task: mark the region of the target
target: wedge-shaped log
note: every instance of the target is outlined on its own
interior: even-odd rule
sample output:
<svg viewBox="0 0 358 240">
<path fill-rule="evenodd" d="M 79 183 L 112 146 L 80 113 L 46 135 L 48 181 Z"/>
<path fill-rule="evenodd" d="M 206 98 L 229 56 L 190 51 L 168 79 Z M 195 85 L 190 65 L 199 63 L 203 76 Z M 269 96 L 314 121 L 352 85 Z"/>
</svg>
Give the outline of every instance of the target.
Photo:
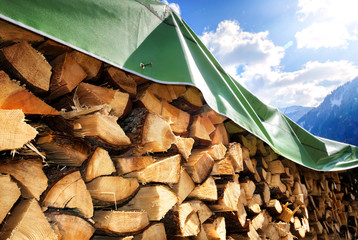
<svg viewBox="0 0 358 240">
<path fill-rule="evenodd" d="M 96 231 L 113 235 L 127 235 L 132 234 L 138 232 L 144 228 L 149 225 L 148 215 L 146 212 L 124 211 L 118 211 L 110 210 L 104 211 L 95 211 L 93 219 L 94 218 Z"/>
<path fill-rule="evenodd" d="M 49 39 L 44 42 L 40 44 L 37 48 L 38 51 L 46 57 L 46 59 L 52 60 L 53 59 L 58 56 L 67 52 L 71 52 L 72 51 L 70 47 L 60 44 L 52 40 Z"/>
<path fill-rule="evenodd" d="M 142 170 L 128 174 L 126 177 L 135 177 L 143 184 L 151 182 L 164 183 L 178 183 L 180 175 L 180 164 L 181 158 L 180 154 L 178 154 L 173 156 L 169 157 L 160 158 L 154 163 L 148 166 Z"/>
<path fill-rule="evenodd" d="M 91 195 L 95 205 L 103 206 L 110 205 L 115 205 L 123 202 L 127 200 L 135 194 L 139 187 L 138 181 L 134 178 L 128 179 L 122 177 L 116 176 L 102 176 L 97 178 L 86 184 L 88 190 Z"/>
<path fill-rule="evenodd" d="M 161 100 L 165 100 L 169 102 L 172 102 L 173 98 L 172 100 L 171 95 L 168 88 L 166 84 L 161 84 L 153 82 L 151 82 L 148 87 L 147 89 L 149 89 L 155 96 Z"/>
<path fill-rule="evenodd" d="M 196 115 L 191 125 L 190 126 L 190 132 L 189 136 L 193 138 L 196 142 L 194 142 L 200 145 L 209 145 L 211 142 L 210 133 L 212 133 L 212 129 L 211 126 L 213 126 L 210 120 L 206 121 L 205 120 L 204 118 L 199 115 Z M 207 124 L 210 123 L 210 124 L 208 127 Z"/>
<path fill-rule="evenodd" d="M 211 156 L 213 160 L 220 160 L 224 158 L 226 153 L 227 149 L 223 144 L 215 144 L 217 145 L 212 145 L 208 147 L 198 149 L 194 149 L 193 152 L 193 154 L 201 153 L 206 152 Z"/>
<path fill-rule="evenodd" d="M 275 160 L 270 162 L 269 162 L 268 166 L 268 170 L 273 174 L 281 174 L 285 173 L 285 168 L 280 160 Z"/>
<path fill-rule="evenodd" d="M 137 93 L 137 84 L 133 79 L 132 77 L 128 75 L 123 71 L 117 68 L 113 67 L 110 67 L 104 70 L 104 76 L 107 81 L 114 87 L 119 89 L 124 92 L 129 93 L 131 97 L 135 97 Z"/>
<path fill-rule="evenodd" d="M 0 223 L 1 223 L 8 213 L 14 204 L 18 199 L 20 196 L 20 190 L 16 183 L 13 181 L 9 175 L 0 175 L 0 184 L 1 188 L 0 203 Z"/>
<path fill-rule="evenodd" d="M 259 194 L 254 194 L 252 198 L 248 200 L 247 208 L 249 213 L 257 214 L 261 212 L 261 208 L 262 202 L 261 195 Z"/>
<path fill-rule="evenodd" d="M 42 36 L 26 30 L 13 24 L 9 23 L 5 21 L 1 20 L 0 23 L 0 46 L 2 47 L 15 43 L 22 41 L 26 41 L 30 43 L 31 44 L 36 44 L 41 42 L 45 39 Z"/>
<path fill-rule="evenodd" d="M 48 91 L 50 82 L 52 66 L 46 61 L 44 57 L 39 54 L 31 45 L 26 42 L 21 42 L 0 50 L 0 61 L 4 69 L 11 74 L 11 77 L 21 81 L 21 82 L 26 84 L 29 89 L 35 93 L 44 93 Z"/>
<path fill-rule="evenodd" d="M 202 225 L 207 239 L 211 239 L 226 240 L 226 231 L 225 218 L 223 217 L 217 217 L 206 223 L 205 223 Z"/>
<path fill-rule="evenodd" d="M 54 232 L 41 209 L 38 203 L 35 199 L 30 199 L 26 200 L 23 200 L 16 206 L 7 220 L 0 230 L 0 239 L 16 240 L 19 239 L 42 239 L 57 240 L 58 238 L 57 234 Z"/>
<path fill-rule="evenodd" d="M 286 192 L 287 188 L 286 185 L 281 182 L 280 174 L 272 174 L 271 177 L 271 185 L 270 183 L 271 191 L 271 195 L 276 196 Z"/>
<path fill-rule="evenodd" d="M 81 137 L 85 137 L 94 144 L 104 147 L 115 148 L 121 147 L 124 148 L 128 147 L 131 143 L 130 139 L 126 135 L 122 129 L 117 123 L 117 117 L 113 116 L 108 116 L 100 114 L 94 114 L 90 115 L 84 116 L 76 120 L 74 124 L 79 124 L 80 128 L 76 129 L 76 135 Z"/>
<path fill-rule="evenodd" d="M 167 88 L 169 92 L 171 99 L 172 99 L 174 100 L 178 98 L 186 92 L 186 90 L 187 90 L 185 85 L 166 85 Z"/>
<path fill-rule="evenodd" d="M 187 160 L 191 154 L 194 143 L 195 142 L 194 139 L 190 138 L 185 138 L 177 136 L 176 137 L 176 142 L 174 143 L 176 147 L 177 148 L 179 153 L 183 156 L 183 158 Z"/>
<path fill-rule="evenodd" d="M 50 87 L 50 99 L 53 99 L 71 92 L 87 75 L 80 65 L 67 53 L 64 53 L 56 58 L 50 63 L 53 68 L 53 73 L 51 78 Z"/>
<path fill-rule="evenodd" d="M 97 147 L 92 155 L 88 160 L 85 165 L 83 172 L 84 178 L 85 181 L 88 182 L 99 176 L 110 175 L 116 171 L 114 164 L 107 151 L 102 148 L 98 147 Z"/>
<path fill-rule="evenodd" d="M 191 155 L 186 163 L 184 163 L 184 166 L 188 173 L 192 178 L 195 183 L 202 183 L 209 175 L 211 173 L 214 162 L 210 155 L 206 152 L 200 153 L 202 152 L 195 154 L 191 154 Z"/>
<path fill-rule="evenodd" d="M 189 195 L 190 198 L 197 198 L 205 201 L 216 201 L 218 198 L 218 193 L 216 184 L 214 179 L 210 176 L 200 185 L 196 186 L 194 189 Z"/>
<path fill-rule="evenodd" d="M 265 182 L 259 182 L 261 183 L 257 183 L 256 186 L 255 192 L 256 194 L 260 194 L 263 201 L 265 205 L 268 205 L 271 198 L 270 194 L 270 190 L 269 185 Z"/>
<path fill-rule="evenodd" d="M 212 124 L 216 125 L 224 122 L 224 121 L 228 118 L 224 116 L 219 114 L 212 109 L 207 105 L 206 104 L 203 108 L 203 112 L 202 114 L 206 116 L 211 120 Z"/>
<path fill-rule="evenodd" d="M 30 141 L 36 137 L 37 131 L 32 127 L 25 122 L 25 116 L 21 110 L 0 110 L 0 127 L 1 131 L 0 144 L 0 151 L 6 150 L 10 150 L 20 148 Z"/>
<path fill-rule="evenodd" d="M 79 101 L 80 105 L 93 106 L 105 104 L 109 104 L 112 108 L 111 112 L 119 118 L 124 116 L 131 111 L 131 102 L 128 93 L 124 93 L 120 91 L 102 87 L 86 83 L 80 83 L 77 88 L 76 91 Z"/>
<path fill-rule="evenodd" d="M 184 94 L 174 101 L 173 100 L 173 105 L 184 111 L 191 113 L 192 113 L 200 109 L 203 105 L 202 95 L 199 90 L 193 87 L 188 87 Z"/>
<path fill-rule="evenodd" d="M 59 112 L 38 98 L 33 94 L 25 89 L 14 82 L 10 80 L 9 76 L 3 71 L 0 71 L 0 83 L 1 87 L 0 96 L 0 109 L 20 109 L 26 114 L 30 114 L 53 115 L 59 115 Z"/>
<path fill-rule="evenodd" d="M 56 182 L 45 194 L 42 201 L 42 205 L 47 208 L 47 207 L 62 208 L 68 208 L 77 210 L 82 217 L 91 218 L 93 215 L 93 207 L 91 195 L 88 191 L 84 182 L 82 179 L 79 171 L 75 171 L 66 175 Z"/>
<path fill-rule="evenodd" d="M 118 175 L 121 175 L 136 171 L 141 170 L 145 168 L 151 164 L 155 162 L 155 160 L 150 156 L 141 156 L 135 157 L 129 156 L 131 157 L 113 157 L 113 160 L 116 166 Z"/>
<path fill-rule="evenodd" d="M 229 158 L 224 158 L 223 160 L 215 161 L 211 174 L 212 175 L 234 175 L 235 173 L 232 163 Z"/>
<path fill-rule="evenodd" d="M 215 212 L 226 211 L 237 211 L 238 209 L 238 205 L 240 193 L 240 184 L 235 182 L 230 182 L 223 184 L 219 184 L 217 185 L 218 191 L 218 199 L 214 204 L 210 204 L 209 206 L 211 210 Z"/>
<path fill-rule="evenodd" d="M 133 240 L 153 240 L 151 239 L 165 240 L 167 239 L 165 229 L 164 224 L 159 222 L 160 223 L 155 223 L 151 224 L 148 228 L 141 233 L 135 236 L 134 236 Z"/>
<path fill-rule="evenodd" d="M 147 88 L 143 90 L 136 96 L 138 105 L 142 107 L 144 107 L 149 111 L 153 113 L 160 114 L 161 114 L 162 111 L 162 107 L 161 100 L 160 100 L 153 94 L 151 90 Z"/>
<path fill-rule="evenodd" d="M 176 194 L 178 198 L 178 204 L 181 204 L 187 197 L 192 191 L 195 187 L 195 185 L 193 181 L 187 172 L 183 167 L 181 167 L 179 179 L 178 183 L 174 184 L 172 187 L 173 190 Z"/>
<path fill-rule="evenodd" d="M 197 213 L 189 202 L 186 202 L 176 206 L 172 209 L 165 215 L 164 222 L 167 234 L 170 235 L 185 237 L 190 236 L 196 236 L 200 231 L 200 222 Z"/>
<path fill-rule="evenodd" d="M 21 195 L 26 198 L 30 198 L 35 197 L 33 198 L 39 199 L 42 193 L 44 192 L 48 185 L 47 182 L 48 180 L 42 169 L 42 159 L 23 159 L 12 159 L 4 160 L 0 161 L 0 173 L 9 174 L 20 183 Z"/>
<path fill-rule="evenodd" d="M 222 123 L 219 124 L 215 126 L 216 128 L 210 135 L 211 140 L 211 144 L 215 145 L 216 144 L 221 144 L 228 145 L 230 141 L 229 136 L 224 124 Z"/>
<path fill-rule="evenodd" d="M 197 212 L 200 222 L 203 223 L 212 216 L 213 213 L 208 206 L 201 201 L 199 200 L 192 200 L 187 202 L 190 203 L 193 209 Z"/>
<path fill-rule="evenodd" d="M 91 146 L 87 142 L 80 138 L 71 137 L 66 135 L 54 134 L 49 134 L 39 138 L 36 143 L 41 149 L 45 151 L 47 157 L 49 162 L 57 164 L 64 166 L 81 166 L 83 162 L 87 159 L 90 154 Z"/>
<path fill-rule="evenodd" d="M 271 199 L 268 204 L 267 207 L 267 211 L 269 212 L 272 217 L 276 217 L 278 215 L 282 212 L 282 207 L 280 201 L 276 199 Z"/>
<path fill-rule="evenodd" d="M 252 199 L 253 196 L 256 189 L 256 186 L 254 182 L 248 179 L 245 180 L 240 182 L 241 189 L 246 192 L 245 193 L 246 200 L 248 200 Z"/>
<path fill-rule="evenodd" d="M 226 230 L 231 233 L 236 232 L 241 232 L 246 230 L 247 224 L 246 218 L 247 216 L 245 209 L 245 208 L 240 202 L 238 206 L 238 211 L 217 212 L 216 211 L 215 216 L 217 216 L 224 217 L 225 219 Z"/>
<path fill-rule="evenodd" d="M 87 75 L 87 77 L 86 79 L 90 80 L 95 79 L 98 77 L 101 69 L 102 63 L 100 60 L 94 58 L 80 52 L 76 51 L 71 51 L 73 52 L 70 52 L 71 57 L 79 64 L 80 64 L 82 68 L 83 68 Z"/>
<path fill-rule="evenodd" d="M 143 210 L 147 212 L 149 217 L 149 221 L 157 221 L 161 220 L 168 211 L 176 204 L 178 200 L 176 194 L 167 187 L 160 185 L 156 185 L 152 186 L 147 186 L 141 187 L 136 196 L 119 210 Z"/>
<path fill-rule="evenodd" d="M 47 218 L 51 224 L 53 229 L 55 230 L 59 237 L 59 239 L 67 239 L 86 240 L 90 239 L 94 232 L 95 232 L 95 228 L 88 222 L 82 218 L 77 216 L 65 214 L 50 213 L 46 213 Z"/>
<path fill-rule="evenodd" d="M 230 143 L 227 151 L 225 157 L 226 158 L 230 159 L 231 162 L 236 173 L 243 171 L 243 155 L 241 145 L 238 143 L 232 142 L 234 143 Z"/>
<path fill-rule="evenodd" d="M 242 135 L 240 136 L 241 142 L 243 146 L 249 149 L 250 158 L 256 155 L 257 149 L 257 139 L 254 135 L 250 134 L 246 135 L 247 136 Z"/>
<path fill-rule="evenodd" d="M 133 143 L 137 145 L 137 150 L 142 153 L 151 152 L 162 152 L 168 150 L 172 144 L 176 142 L 176 138 L 172 131 L 168 122 L 159 115 L 148 112 L 145 108 L 136 108 L 121 122 L 121 126 Z"/>
<path fill-rule="evenodd" d="M 170 126 L 174 133 L 179 134 L 183 134 L 187 132 L 190 120 L 190 114 L 177 108 L 169 103 L 165 100 L 162 100 L 161 103 L 162 108 L 161 111 L 161 115 L 165 117 L 169 117 L 171 122 Z"/>
</svg>

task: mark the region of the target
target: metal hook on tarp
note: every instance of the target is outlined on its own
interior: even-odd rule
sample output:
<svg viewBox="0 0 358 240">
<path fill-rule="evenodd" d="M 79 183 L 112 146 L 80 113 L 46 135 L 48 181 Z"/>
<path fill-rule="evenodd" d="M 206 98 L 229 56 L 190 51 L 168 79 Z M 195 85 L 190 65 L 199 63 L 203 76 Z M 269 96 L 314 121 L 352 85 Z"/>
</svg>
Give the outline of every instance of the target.
<svg viewBox="0 0 358 240">
<path fill-rule="evenodd" d="M 146 66 L 152 66 L 152 63 L 151 62 L 147 64 L 141 63 L 140 62 L 140 66 L 143 70 Z"/>
</svg>

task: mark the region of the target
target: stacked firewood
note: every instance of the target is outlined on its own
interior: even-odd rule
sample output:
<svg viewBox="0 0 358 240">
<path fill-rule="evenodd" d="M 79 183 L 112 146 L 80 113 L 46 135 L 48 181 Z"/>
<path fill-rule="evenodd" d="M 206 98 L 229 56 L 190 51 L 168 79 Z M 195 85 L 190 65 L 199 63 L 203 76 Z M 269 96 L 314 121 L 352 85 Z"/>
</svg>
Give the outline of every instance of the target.
<svg viewBox="0 0 358 240">
<path fill-rule="evenodd" d="M 266 144 L 225 117 L 218 114 L 207 105 L 199 90 L 191 86 L 158 84 L 116 68 L 77 51 L 5 22 L 0 21 L 0 152 L 0 239 L 173 239 L 292 239 L 296 238 L 313 239 L 351 239 L 357 235 L 358 206 L 350 183 L 356 184 L 356 178 L 347 183 L 341 179 L 347 177 L 347 173 L 327 172 L 316 172 L 297 165 L 277 154 Z"/>
</svg>

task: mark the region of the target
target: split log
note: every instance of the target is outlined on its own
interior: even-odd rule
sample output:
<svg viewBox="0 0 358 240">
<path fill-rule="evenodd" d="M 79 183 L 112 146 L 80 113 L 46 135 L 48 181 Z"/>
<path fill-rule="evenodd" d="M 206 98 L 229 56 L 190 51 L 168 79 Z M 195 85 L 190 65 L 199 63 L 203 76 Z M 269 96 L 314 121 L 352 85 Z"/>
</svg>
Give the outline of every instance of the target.
<svg viewBox="0 0 358 240">
<path fill-rule="evenodd" d="M 175 136 L 172 131 L 167 121 L 157 114 L 150 113 L 146 110 L 141 108 L 136 108 L 121 122 L 121 126 L 133 143 L 137 145 L 137 150 L 142 153 L 153 152 L 160 152 L 167 151 L 176 140 Z"/>
<path fill-rule="evenodd" d="M 178 183 L 179 179 L 180 169 L 180 164 L 181 158 L 180 154 L 178 154 L 173 156 L 169 157 L 160 158 L 154 163 L 146 167 L 142 170 L 128 174 L 124 177 L 137 177 L 138 181 L 144 184 L 151 182 L 164 183 Z"/>
<path fill-rule="evenodd" d="M 249 213 L 258 214 L 261 212 L 261 207 L 260 207 L 262 204 L 262 200 L 260 194 L 254 194 L 252 198 L 248 200 L 247 208 Z"/>
<path fill-rule="evenodd" d="M 182 166 L 181 168 L 179 178 L 179 182 L 173 185 L 172 188 L 178 198 L 178 204 L 181 204 L 188 196 L 193 190 L 195 187 L 195 185 L 193 181 L 187 172 Z"/>
<path fill-rule="evenodd" d="M 39 54 L 31 45 L 26 42 L 20 42 L 0 50 L 0 61 L 3 67 L 7 72 L 11 73 L 11 77 L 21 81 L 22 83 L 26 84 L 29 89 L 35 93 L 44 93 L 48 91 L 50 82 L 51 74 L 51 65 L 46 61 L 44 57 Z"/>
<path fill-rule="evenodd" d="M 269 162 L 268 166 L 268 170 L 273 174 L 281 174 L 285 173 L 285 168 L 280 160 L 277 160 Z"/>
<path fill-rule="evenodd" d="M 277 196 L 279 194 L 285 193 L 287 189 L 286 185 L 282 183 L 280 178 L 280 174 L 272 174 L 271 177 L 271 182 L 270 186 L 271 188 L 271 193 L 273 196 Z"/>
<path fill-rule="evenodd" d="M 58 237 L 51 227 L 40 207 L 38 203 L 35 199 L 30 199 L 26 200 L 22 200 L 14 209 L 12 213 L 3 225 L 0 231 L 0 239 L 16 240 L 17 239 L 42 239 L 57 240 Z"/>
<path fill-rule="evenodd" d="M 51 60 L 64 53 L 72 51 L 70 47 L 60 44 L 52 40 L 49 39 L 44 42 L 40 44 L 37 48 L 38 52 L 39 52 L 47 58 L 45 59 Z"/>
<path fill-rule="evenodd" d="M 165 100 L 169 102 L 172 102 L 173 98 L 172 100 L 171 95 L 167 87 L 168 86 L 164 84 L 160 84 L 158 83 L 153 82 L 149 84 L 148 89 L 149 90 L 158 98 L 161 100 Z"/>
<path fill-rule="evenodd" d="M 173 101 L 173 105 L 186 112 L 192 113 L 200 109 L 203 105 L 202 95 L 201 94 L 198 89 L 197 89 L 193 87 L 188 87 L 184 94 L 177 99 Z"/>
<path fill-rule="evenodd" d="M 85 165 L 83 172 L 85 182 L 88 182 L 92 180 L 97 177 L 101 176 L 110 175 L 116 171 L 114 164 L 110 156 L 107 151 L 102 148 L 98 147 L 97 147 L 92 155 L 88 160 Z"/>
<path fill-rule="evenodd" d="M 194 143 L 195 142 L 194 139 L 190 138 L 185 138 L 177 136 L 176 135 L 176 140 L 174 144 L 178 150 L 178 152 L 182 155 L 184 159 L 188 160 L 188 159 L 191 154 Z"/>
<path fill-rule="evenodd" d="M 230 143 L 226 154 L 225 157 L 226 158 L 230 159 L 234 168 L 234 171 L 237 173 L 242 172 L 244 168 L 243 159 L 243 155 L 241 145 L 238 143 Z"/>
<path fill-rule="evenodd" d="M 47 187 L 47 182 L 48 180 L 42 169 L 42 159 L 19 159 L 9 159 L 0 161 L 0 173 L 8 174 L 10 175 L 19 182 L 19 186 L 21 190 L 21 195 L 26 198 L 30 198 L 34 197 L 38 200 Z"/>
<path fill-rule="evenodd" d="M 0 23 L 0 47 L 4 47 L 18 42 L 25 41 L 35 45 L 43 41 L 44 39 L 43 37 L 39 35 L 24 29 L 20 27 L 10 23 L 3 20 L 1 20 Z"/>
<path fill-rule="evenodd" d="M 242 145 L 248 149 L 249 151 L 250 157 L 252 157 L 256 155 L 257 149 L 257 139 L 254 135 L 250 134 L 246 135 L 247 136 L 241 135 L 240 137 Z"/>
<path fill-rule="evenodd" d="M 187 202 L 190 203 L 192 207 L 198 215 L 201 224 L 202 223 L 203 223 L 212 216 L 213 213 L 208 206 L 201 201 L 199 200 L 192 200 Z"/>
<path fill-rule="evenodd" d="M 143 210 L 147 212 L 149 217 L 149 221 L 157 221 L 161 220 L 168 211 L 176 204 L 178 200 L 176 195 L 167 187 L 160 185 L 156 185 L 152 186 L 147 186 L 141 187 L 137 194 L 136 194 L 134 198 L 121 208 L 121 210 Z"/>
<path fill-rule="evenodd" d="M 53 68 L 53 73 L 51 78 L 50 87 L 50 94 L 49 99 L 55 99 L 61 96 L 71 92 L 87 75 L 80 65 L 67 53 L 65 53 L 55 58 L 50 64 Z"/>
<path fill-rule="evenodd" d="M 111 67 L 104 70 L 104 76 L 107 81 L 115 88 L 119 89 L 124 92 L 128 93 L 131 97 L 135 97 L 137 93 L 137 84 L 133 79 L 132 77 L 128 75 L 123 71 L 119 69 L 114 67 Z"/>
<path fill-rule="evenodd" d="M 264 204 L 265 205 L 269 204 L 269 202 L 271 198 L 270 193 L 270 189 L 268 184 L 264 182 L 261 182 L 257 184 L 256 185 L 255 193 L 258 194 L 260 194 Z"/>
<path fill-rule="evenodd" d="M 38 98 L 30 92 L 25 89 L 25 88 L 20 86 L 16 83 L 10 80 L 9 76 L 3 71 L 0 71 L 0 84 L 2 88 L 0 94 L 0 109 L 20 109 L 26 114 L 30 114 L 53 115 L 59 115 L 59 112 Z"/>
<path fill-rule="evenodd" d="M 44 194 L 42 202 L 43 207 L 48 208 L 48 207 L 61 208 L 67 208 L 77 210 L 81 216 L 83 216 L 90 219 L 93 215 L 93 207 L 91 195 L 88 191 L 84 182 L 82 179 L 79 171 L 75 171 L 66 175 L 59 180 Z"/>
<path fill-rule="evenodd" d="M 228 118 L 216 112 L 207 105 L 204 105 L 202 109 L 203 109 L 203 113 L 202 114 L 206 116 L 211 120 L 212 124 L 216 125 L 224 122 L 224 121 Z"/>
<path fill-rule="evenodd" d="M 192 192 L 190 193 L 188 197 L 191 198 L 197 198 L 205 201 L 216 201 L 218 198 L 218 193 L 216 184 L 214 179 L 212 178 L 214 177 L 209 177 L 200 185 L 196 186 Z"/>
<path fill-rule="evenodd" d="M 205 223 L 202 225 L 207 239 L 213 239 L 222 240 L 226 240 L 226 232 L 225 219 L 222 217 L 216 217 L 216 218 L 209 222 L 210 223 Z"/>
<path fill-rule="evenodd" d="M 254 182 L 248 179 L 245 180 L 241 182 L 240 181 L 240 185 L 241 189 L 245 192 L 246 201 L 247 200 L 253 199 L 252 198 L 256 189 L 256 186 Z"/>
<path fill-rule="evenodd" d="M 102 176 L 96 178 L 90 182 L 86 184 L 88 190 L 95 204 L 99 206 L 116 205 L 124 202 L 131 198 L 138 190 L 139 186 L 137 179 L 133 178 L 129 179 L 117 176 Z"/>
<path fill-rule="evenodd" d="M 229 158 L 224 158 L 224 159 L 219 161 L 215 161 L 211 174 L 212 175 L 234 175 L 235 173 L 232 163 Z"/>
<path fill-rule="evenodd" d="M 195 183 L 202 183 L 209 175 L 212 170 L 212 168 L 214 164 L 214 162 L 210 155 L 206 152 L 201 153 L 201 152 L 196 153 L 198 154 L 191 154 L 188 160 L 184 165 L 184 166 L 188 173 L 192 178 Z"/>
<path fill-rule="evenodd" d="M 205 120 L 204 118 L 199 115 L 198 115 L 196 116 L 195 116 L 193 121 L 191 125 L 190 126 L 190 132 L 189 136 L 193 138 L 197 144 L 202 145 L 209 145 L 211 142 L 210 133 L 216 128 L 212 129 L 212 125 L 213 126 L 210 120 L 206 121 Z"/>
<path fill-rule="evenodd" d="M 224 158 L 226 153 L 227 149 L 223 144 L 215 144 L 217 145 L 212 145 L 208 147 L 204 148 L 197 149 L 193 150 L 193 154 L 197 154 L 201 153 L 206 152 L 211 156 L 213 160 L 220 160 Z"/>
<path fill-rule="evenodd" d="M 190 114 L 189 114 L 170 104 L 165 100 L 161 100 L 161 115 L 170 119 L 170 125 L 173 132 L 180 135 L 186 133 L 189 125 L 190 119 Z"/>
<path fill-rule="evenodd" d="M 90 107 L 99 105 L 108 104 L 112 107 L 111 113 L 120 118 L 126 116 L 130 112 L 132 105 L 128 93 L 120 92 L 120 91 L 102 87 L 86 83 L 80 83 L 77 88 L 75 92 L 80 104 Z"/>
<path fill-rule="evenodd" d="M 115 235 L 127 235 L 132 234 L 138 232 L 144 228 L 149 225 L 148 214 L 145 212 L 139 212 L 117 211 L 109 210 L 111 211 L 106 211 L 100 210 L 102 211 L 96 211 L 95 210 L 93 220 L 94 218 L 96 231 L 98 232 Z"/>
<path fill-rule="evenodd" d="M 167 239 L 164 224 L 162 223 L 153 223 L 140 234 L 134 236 L 133 240 L 151 240 L 156 239 L 161 240 L 165 240 Z"/>
<path fill-rule="evenodd" d="M 162 110 L 162 104 L 160 100 L 148 89 L 146 89 L 142 91 L 137 95 L 137 102 L 140 107 L 144 107 L 145 108 L 152 113 L 159 114 L 161 114 Z"/>
<path fill-rule="evenodd" d="M 0 140 L 0 151 L 6 150 L 10 150 L 20 148 L 30 141 L 36 137 L 37 131 L 32 127 L 26 123 L 24 118 L 25 116 L 21 110 L 0 110 L 0 128 L 2 132 Z"/>
<path fill-rule="evenodd" d="M 49 162 L 57 164 L 64 166 L 81 166 L 83 162 L 87 159 L 90 154 L 91 146 L 85 141 L 79 138 L 72 137 L 65 135 L 53 134 L 49 134 L 39 138 L 36 143 L 37 146 L 41 148 L 45 152 Z"/>
<path fill-rule="evenodd" d="M 5 217 L 6 217 L 10 210 L 13 206 L 20 196 L 20 190 L 15 182 L 13 181 L 9 175 L 0 175 L 0 184 L 1 188 L 0 203 L 0 224 L 1 224 Z"/>
<path fill-rule="evenodd" d="M 92 144 L 100 146 L 104 148 L 127 148 L 131 143 L 130 139 L 126 135 L 122 129 L 117 123 L 117 117 L 113 116 L 109 116 L 98 114 L 94 114 L 92 115 L 84 116 L 74 121 L 76 126 L 77 123 L 78 127 L 74 130 L 76 130 L 75 135 L 79 137 L 86 137 Z"/>
<path fill-rule="evenodd" d="M 64 214 L 50 213 L 46 213 L 46 216 L 49 220 L 53 228 L 58 235 L 60 239 L 67 239 L 86 240 L 90 239 L 94 232 L 95 232 L 95 228 L 88 222 L 80 217 L 72 215 Z"/>
<path fill-rule="evenodd" d="M 229 138 L 229 136 L 226 129 L 224 124 L 222 123 L 221 123 L 215 126 L 215 128 L 214 133 L 213 131 L 210 135 L 211 140 L 211 144 L 221 144 L 228 145 L 230 141 Z"/>
<path fill-rule="evenodd" d="M 237 211 L 238 209 L 238 204 L 240 193 L 240 184 L 233 182 L 229 182 L 224 184 L 219 184 L 217 185 L 218 193 L 218 199 L 214 204 L 210 204 L 209 206 L 211 210 L 215 212 L 226 211 Z"/>
<path fill-rule="evenodd" d="M 118 175 L 121 175 L 136 171 L 141 170 L 145 168 L 151 164 L 155 162 L 155 160 L 150 156 L 140 156 L 138 157 L 114 157 L 113 160 L 116 166 Z"/>
<path fill-rule="evenodd" d="M 82 53 L 77 51 L 73 51 L 71 52 L 70 53 L 71 57 L 83 68 L 87 75 L 87 78 L 85 79 L 91 80 L 96 79 L 99 75 L 102 64 L 103 63 L 99 60 Z"/>
<path fill-rule="evenodd" d="M 163 221 L 165 226 L 166 232 L 168 235 L 172 235 L 184 237 L 197 235 L 200 231 L 200 222 L 197 214 L 190 203 L 187 202 L 174 207 L 165 216 Z"/>
<path fill-rule="evenodd" d="M 170 95 L 171 99 L 173 100 L 177 99 L 186 92 L 186 86 L 184 85 L 166 85 Z"/>
<path fill-rule="evenodd" d="M 270 214 L 270 215 L 274 217 L 280 215 L 282 211 L 282 207 L 280 201 L 276 199 L 271 199 L 268 204 L 267 207 L 267 209 Z"/>
</svg>

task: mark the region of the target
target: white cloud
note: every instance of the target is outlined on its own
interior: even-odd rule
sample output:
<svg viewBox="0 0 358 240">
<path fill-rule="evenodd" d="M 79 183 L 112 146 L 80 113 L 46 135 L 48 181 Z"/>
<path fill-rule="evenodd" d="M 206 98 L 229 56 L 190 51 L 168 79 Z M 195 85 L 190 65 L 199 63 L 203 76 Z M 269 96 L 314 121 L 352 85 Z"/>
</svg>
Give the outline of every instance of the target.
<svg viewBox="0 0 358 240">
<path fill-rule="evenodd" d="M 295 35 L 297 42 L 297 46 L 302 48 L 303 47 L 317 49 L 321 47 L 340 47 L 345 48 L 349 45 L 349 41 L 357 40 L 357 35 L 356 26 L 358 22 L 358 15 L 356 11 L 358 8 L 358 0 L 298 0 L 298 15 L 301 21 L 311 24 Z"/>
<path fill-rule="evenodd" d="M 249 67 L 237 78 L 239 82 L 243 82 L 252 92 L 265 102 L 278 107 L 282 107 L 294 105 L 311 106 L 317 106 L 323 99 L 327 95 L 339 85 L 351 80 L 358 75 L 358 67 L 351 62 L 345 61 L 332 61 L 320 62 L 314 61 L 312 62 L 307 62 L 301 70 L 290 72 L 283 72 L 279 70 L 274 70 L 265 74 L 258 73 Z"/>
<path fill-rule="evenodd" d="M 220 23 L 215 31 L 206 32 L 200 37 L 203 42 L 232 75 L 236 75 L 236 69 L 241 65 L 254 65 L 263 69 L 278 66 L 284 55 L 284 48 L 279 46 L 275 46 L 273 42 L 268 39 L 268 31 L 256 33 L 245 32 L 241 29 L 238 22 L 236 21 L 225 20 Z"/>
<path fill-rule="evenodd" d="M 357 40 L 356 36 L 354 34 L 350 34 L 348 30 L 344 24 L 335 23 L 327 22 L 321 22 L 319 23 L 314 23 L 301 31 L 296 33 L 295 36 L 297 43 L 297 48 L 301 48 L 305 47 L 308 48 L 317 49 L 322 47 L 329 48 L 338 47 L 347 48 L 349 44 L 347 40 Z"/>
<path fill-rule="evenodd" d="M 179 15 L 181 15 L 180 7 L 179 4 L 175 3 L 170 3 L 166 0 L 162 0 L 162 2 L 169 6 L 169 7 Z"/>
<path fill-rule="evenodd" d="M 206 32 L 200 37 L 203 42 L 212 52 L 223 66 L 226 71 L 266 103 L 279 107 L 283 107 L 293 105 L 314 106 L 321 102 L 324 97 L 339 85 L 352 79 L 358 75 L 358 67 L 352 63 L 347 61 L 333 61 L 319 62 L 315 61 L 307 62 L 299 71 L 287 72 L 282 71 L 280 64 L 285 52 L 284 47 L 276 46 L 268 37 L 270 33 L 266 32 L 252 33 L 243 31 L 240 27 L 238 22 L 226 20 L 220 23 L 215 31 Z M 241 72 L 236 71 L 241 68 Z"/>
</svg>

